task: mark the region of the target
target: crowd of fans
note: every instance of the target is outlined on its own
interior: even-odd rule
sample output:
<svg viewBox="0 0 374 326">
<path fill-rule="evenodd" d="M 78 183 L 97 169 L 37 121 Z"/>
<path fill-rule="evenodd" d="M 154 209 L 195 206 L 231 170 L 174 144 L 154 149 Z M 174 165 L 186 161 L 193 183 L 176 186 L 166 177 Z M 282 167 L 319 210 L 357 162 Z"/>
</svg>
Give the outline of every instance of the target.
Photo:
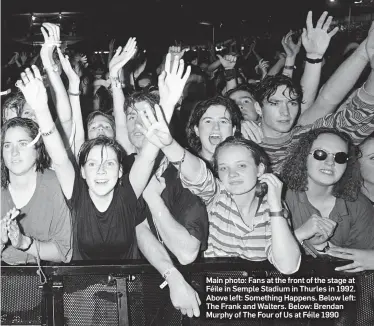
<svg viewBox="0 0 374 326">
<path fill-rule="evenodd" d="M 130 38 L 125 46 L 114 49 L 114 40 L 110 44 L 108 60 L 92 59 L 61 44 L 59 26 L 45 22 L 41 28 L 45 41 L 38 55 L 16 54 L 4 69 L 5 85 L 16 84 L 18 91 L 9 91 L 2 97 L 1 164 L 1 260 L 13 265 L 46 261 L 62 263 L 79 260 L 95 261 L 146 258 L 167 281 L 173 306 L 190 317 L 199 315 L 200 297 L 172 263 L 190 264 L 200 257 L 238 257 L 252 261 L 269 260 L 282 274 L 293 274 L 298 270 L 303 254 L 332 256 L 354 261 L 336 269 L 350 273 L 374 269 L 374 23 L 361 44 L 351 44 L 340 66 L 321 84 L 325 53 L 338 28 L 330 29 L 332 18 L 325 11 L 314 25 L 309 11 L 301 36 L 290 31 L 281 41 L 284 51 L 277 53 L 274 65 L 260 57 L 254 42 L 245 57 L 234 53 L 215 56 L 214 51 L 202 60 L 178 46 L 171 46 L 158 67 L 152 70 L 147 67 L 147 61 L 138 52 L 136 38 Z M 256 67 L 246 67 L 249 56 L 256 58 Z M 295 67 L 296 57 L 302 55 L 301 64 Z"/>
</svg>

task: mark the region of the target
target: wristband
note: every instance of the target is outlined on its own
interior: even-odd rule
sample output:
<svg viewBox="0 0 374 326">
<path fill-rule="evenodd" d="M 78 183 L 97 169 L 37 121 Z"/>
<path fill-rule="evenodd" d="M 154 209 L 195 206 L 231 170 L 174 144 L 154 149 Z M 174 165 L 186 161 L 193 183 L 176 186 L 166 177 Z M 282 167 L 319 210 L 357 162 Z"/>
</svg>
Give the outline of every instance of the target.
<svg viewBox="0 0 374 326">
<path fill-rule="evenodd" d="M 68 89 L 68 94 L 72 96 L 80 96 L 81 94 L 80 90 L 78 93 L 73 93 L 69 90 Z"/>
<path fill-rule="evenodd" d="M 318 59 L 313 59 L 306 57 L 305 60 L 309 63 L 314 64 L 321 63 L 323 61 L 323 57 Z"/>
<path fill-rule="evenodd" d="M 40 130 L 41 135 L 45 137 L 51 135 L 56 129 L 56 125 L 54 124 L 52 128 L 52 129 L 47 132 L 43 132 Z"/>
<path fill-rule="evenodd" d="M 34 242 L 34 239 L 32 237 L 28 237 L 30 238 L 30 243 L 27 248 L 22 249 L 20 248 L 18 249 L 24 252 L 28 251 Z"/>
<path fill-rule="evenodd" d="M 169 162 L 172 163 L 174 165 L 178 165 L 178 173 L 177 178 L 181 177 L 180 176 L 181 170 L 181 166 L 184 161 L 186 153 L 186 150 L 184 149 L 183 148 L 184 152 L 183 150 L 183 155 L 180 161 L 173 162 Z"/>
<path fill-rule="evenodd" d="M 234 69 L 227 69 L 229 70 L 224 70 L 224 74 L 226 82 L 227 81 L 229 81 L 236 78 L 236 70 Z"/>
<path fill-rule="evenodd" d="M 274 212 L 270 211 L 269 214 L 270 217 L 279 216 L 284 217 L 284 209 L 280 210 L 282 211 L 276 211 Z"/>
<path fill-rule="evenodd" d="M 284 69 L 293 70 L 297 67 L 289 65 L 288 65 L 286 65 L 285 64 Z"/>
<path fill-rule="evenodd" d="M 168 283 L 167 284 L 167 279 L 172 273 L 172 272 L 176 270 L 176 268 L 174 267 L 170 267 L 172 268 L 168 268 L 162 275 L 165 280 L 160 286 L 160 289 L 163 289 Z"/>
</svg>

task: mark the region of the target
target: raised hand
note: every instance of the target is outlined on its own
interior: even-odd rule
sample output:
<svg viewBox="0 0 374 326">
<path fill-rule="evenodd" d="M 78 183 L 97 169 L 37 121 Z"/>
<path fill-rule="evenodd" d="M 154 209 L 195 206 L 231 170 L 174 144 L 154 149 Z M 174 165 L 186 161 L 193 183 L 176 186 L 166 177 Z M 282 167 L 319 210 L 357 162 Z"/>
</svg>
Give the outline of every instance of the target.
<svg viewBox="0 0 374 326">
<path fill-rule="evenodd" d="M 234 68 L 236 63 L 237 57 L 233 55 L 225 55 L 223 58 L 221 55 L 217 55 L 223 67 L 227 70 L 232 69 Z"/>
<path fill-rule="evenodd" d="M 281 42 L 284 49 L 288 57 L 296 57 L 300 50 L 301 46 L 301 37 L 299 37 L 299 39 L 297 43 L 294 43 L 292 39 L 292 35 L 295 33 L 293 31 L 289 31 L 286 35 L 286 36 L 283 37 Z"/>
<path fill-rule="evenodd" d="M 42 107 L 48 103 L 48 99 L 46 89 L 44 85 L 42 77 L 38 68 L 34 64 L 32 67 L 32 71 L 28 68 L 23 72 L 21 74 L 21 80 L 17 81 L 16 85 L 22 92 L 25 98 L 27 103 L 32 107 L 32 109 L 36 110 L 40 107 Z"/>
<path fill-rule="evenodd" d="M 128 41 L 125 47 L 118 47 L 114 55 L 109 64 L 109 72 L 111 77 L 116 78 L 118 77 L 118 74 L 121 68 L 135 55 L 136 51 L 136 38 L 132 37 L 128 40 Z"/>
<path fill-rule="evenodd" d="M 143 133 L 148 140 L 150 142 L 156 146 L 161 149 L 171 144 L 173 140 L 168 127 L 164 118 L 163 113 L 161 109 L 158 105 L 155 105 L 155 109 L 157 118 L 157 120 L 150 106 L 147 107 L 145 111 L 140 111 L 139 114 L 143 122 L 143 126 L 138 125 L 139 130 Z"/>
<path fill-rule="evenodd" d="M 328 32 L 328 30 L 332 21 L 332 16 L 330 16 L 326 19 L 328 13 L 324 12 L 319 19 L 314 29 L 313 25 L 312 18 L 312 13 L 313 12 L 309 11 L 307 17 L 306 24 L 306 28 L 303 28 L 302 39 L 302 43 L 305 49 L 308 58 L 315 59 L 321 58 L 325 53 L 332 37 L 338 32 L 339 28 L 335 27 L 332 31 Z"/>
<path fill-rule="evenodd" d="M 57 25 L 49 23 L 43 23 L 41 29 L 44 39 L 44 43 L 42 46 L 40 53 L 43 64 L 46 69 L 52 67 L 56 71 L 58 69 L 53 59 L 53 52 L 56 47 L 60 47 L 61 44 L 60 39 L 60 29 Z"/>
<path fill-rule="evenodd" d="M 28 56 L 26 52 L 22 52 L 20 56 L 21 62 L 23 66 L 26 62 L 28 57 Z"/>
<path fill-rule="evenodd" d="M 243 137 L 256 143 L 259 144 L 262 142 L 264 136 L 261 128 L 259 125 L 252 121 L 244 121 L 242 122 L 241 123 L 241 132 Z"/>
<path fill-rule="evenodd" d="M 258 178 L 259 182 L 266 183 L 268 186 L 268 194 L 267 199 L 269 206 L 270 211 L 274 211 L 273 212 L 282 210 L 282 203 L 281 199 L 283 184 L 274 174 L 268 173 L 264 173 Z"/>
<path fill-rule="evenodd" d="M 353 263 L 348 264 L 337 268 L 334 270 L 338 271 L 353 272 L 351 273 L 359 272 L 367 270 L 374 270 L 374 251 L 372 250 L 353 249 L 349 248 L 343 248 L 335 246 L 331 246 L 329 250 L 327 251 L 328 255 L 335 257 L 349 260 L 353 260 Z"/>
<path fill-rule="evenodd" d="M 269 66 L 269 62 L 264 60 L 265 59 L 261 59 L 258 65 L 259 70 L 260 69 L 262 77 L 263 79 L 267 74 Z"/>
<path fill-rule="evenodd" d="M 373 21 L 369 30 L 366 45 L 366 50 L 369 60 L 372 69 L 374 69 L 374 23 Z"/>
<path fill-rule="evenodd" d="M 61 65 L 65 73 L 68 78 L 70 84 L 73 83 L 75 83 L 79 85 L 80 81 L 80 77 L 77 74 L 72 67 L 68 56 L 63 54 L 60 48 L 57 48 L 57 50 L 60 62 L 61 62 Z"/>
<path fill-rule="evenodd" d="M 175 56 L 176 56 L 180 59 L 182 58 L 184 54 L 187 49 L 188 48 L 182 49 L 181 46 L 170 46 L 168 50 L 168 52 L 172 57 L 173 61 Z"/>
<path fill-rule="evenodd" d="M 183 76 L 184 68 L 184 60 L 177 56 L 172 57 L 171 53 L 168 53 L 165 60 L 165 67 L 163 72 L 159 75 L 158 82 L 160 97 L 160 102 L 163 107 L 168 105 L 172 106 L 172 110 L 174 110 L 174 106 L 176 105 L 182 94 L 186 83 L 190 75 L 191 70 L 191 66 L 188 66 L 184 75 Z M 167 121 L 170 121 L 171 117 L 168 113 L 165 112 Z"/>
</svg>

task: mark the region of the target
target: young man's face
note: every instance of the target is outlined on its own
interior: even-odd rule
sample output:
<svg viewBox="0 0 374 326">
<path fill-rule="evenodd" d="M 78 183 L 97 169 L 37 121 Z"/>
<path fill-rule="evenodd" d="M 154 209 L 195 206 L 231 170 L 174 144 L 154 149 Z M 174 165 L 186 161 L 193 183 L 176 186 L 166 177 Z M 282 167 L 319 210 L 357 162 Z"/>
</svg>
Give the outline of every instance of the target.
<svg viewBox="0 0 374 326">
<path fill-rule="evenodd" d="M 299 111 L 299 104 L 294 94 L 290 94 L 289 89 L 286 89 L 286 85 L 282 85 L 277 88 L 276 92 L 267 99 L 264 99 L 262 106 L 256 101 L 256 110 L 262 117 L 262 123 L 265 134 L 270 137 L 278 137 L 288 133 L 292 128 Z"/>
<path fill-rule="evenodd" d="M 258 114 L 256 111 L 254 104 L 255 102 L 252 96 L 248 91 L 242 90 L 238 90 L 233 93 L 228 97 L 236 102 L 235 103 L 239 106 L 239 107 L 243 116 L 244 120 L 249 121 L 256 121 L 258 118 Z"/>
</svg>

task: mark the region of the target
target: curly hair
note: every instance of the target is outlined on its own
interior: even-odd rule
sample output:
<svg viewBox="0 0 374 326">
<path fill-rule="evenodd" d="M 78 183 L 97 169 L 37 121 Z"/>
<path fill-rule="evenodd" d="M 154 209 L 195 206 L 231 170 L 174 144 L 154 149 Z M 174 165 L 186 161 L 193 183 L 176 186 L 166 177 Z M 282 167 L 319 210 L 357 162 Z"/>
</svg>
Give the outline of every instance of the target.
<svg viewBox="0 0 374 326">
<path fill-rule="evenodd" d="M 219 153 L 221 149 L 230 146 L 238 146 L 243 147 L 251 151 L 253 157 L 257 167 L 261 162 L 265 168 L 264 174 L 270 172 L 270 161 L 267 154 L 262 147 L 250 140 L 244 139 L 246 138 L 240 137 L 231 136 L 227 138 L 216 147 L 215 152 L 213 156 L 213 167 L 216 174 L 218 173 L 218 165 L 217 158 Z"/>
<path fill-rule="evenodd" d="M 283 168 L 281 172 L 281 176 L 283 180 L 287 185 L 289 189 L 300 192 L 308 190 L 308 184 L 307 161 L 310 151 L 315 140 L 322 134 L 332 134 L 336 135 L 346 142 L 348 147 L 348 154 L 349 158 L 346 169 L 340 180 L 333 186 L 332 195 L 338 198 L 341 198 L 348 201 L 356 201 L 363 182 L 360 171 L 358 159 L 360 156 L 360 151 L 358 147 L 354 145 L 350 136 L 343 132 L 329 128 L 319 128 L 311 130 L 302 136 L 299 141 L 292 149 L 290 154 L 284 163 Z"/>
<path fill-rule="evenodd" d="M 88 156 L 93 147 L 98 146 L 102 146 L 101 157 L 103 157 L 103 151 L 105 147 L 111 148 L 115 151 L 119 165 L 119 167 L 123 165 L 125 155 L 125 151 L 119 143 L 115 140 L 102 135 L 98 137 L 87 141 L 83 143 L 79 151 L 78 158 L 78 163 L 80 168 L 86 164 Z"/>
<path fill-rule="evenodd" d="M 303 96 L 302 88 L 300 84 L 296 83 L 290 78 L 286 76 L 282 75 L 278 75 L 274 76 L 268 76 L 263 79 L 257 86 L 254 93 L 255 100 L 262 106 L 265 100 L 269 100 L 270 97 L 276 93 L 278 87 L 282 86 L 286 86 L 284 93 L 289 91 L 289 95 L 301 105 Z M 284 94 L 282 95 L 288 96 L 288 94 Z"/>
<path fill-rule="evenodd" d="M 217 105 L 221 105 L 225 107 L 230 114 L 232 126 L 236 128 L 235 135 L 240 135 L 241 126 L 241 122 L 243 118 L 242 114 L 239 108 L 234 101 L 228 98 L 222 96 L 218 96 L 213 98 L 206 100 L 198 102 L 191 113 L 186 129 L 186 133 L 189 147 L 194 153 L 198 154 L 201 150 L 202 146 L 200 138 L 196 134 L 194 129 L 195 125 L 197 127 L 202 117 L 208 109 L 212 106 Z"/>
<path fill-rule="evenodd" d="M 6 133 L 9 129 L 19 127 L 23 128 L 27 132 L 31 139 L 35 139 L 39 134 L 39 127 L 37 123 L 30 119 L 16 117 L 7 121 L 3 126 L 1 130 L 1 150 L 3 154 L 4 141 Z M 39 138 L 34 146 L 37 152 L 37 157 L 35 163 L 36 171 L 42 173 L 51 166 L 51 160 L 48 154 L 41 136 Z M 1 188 L 6 189 L 10 182 L 9 177 L 9 169 L 5 165 L 3 155 L 1 155 Z"/>
</svg>

